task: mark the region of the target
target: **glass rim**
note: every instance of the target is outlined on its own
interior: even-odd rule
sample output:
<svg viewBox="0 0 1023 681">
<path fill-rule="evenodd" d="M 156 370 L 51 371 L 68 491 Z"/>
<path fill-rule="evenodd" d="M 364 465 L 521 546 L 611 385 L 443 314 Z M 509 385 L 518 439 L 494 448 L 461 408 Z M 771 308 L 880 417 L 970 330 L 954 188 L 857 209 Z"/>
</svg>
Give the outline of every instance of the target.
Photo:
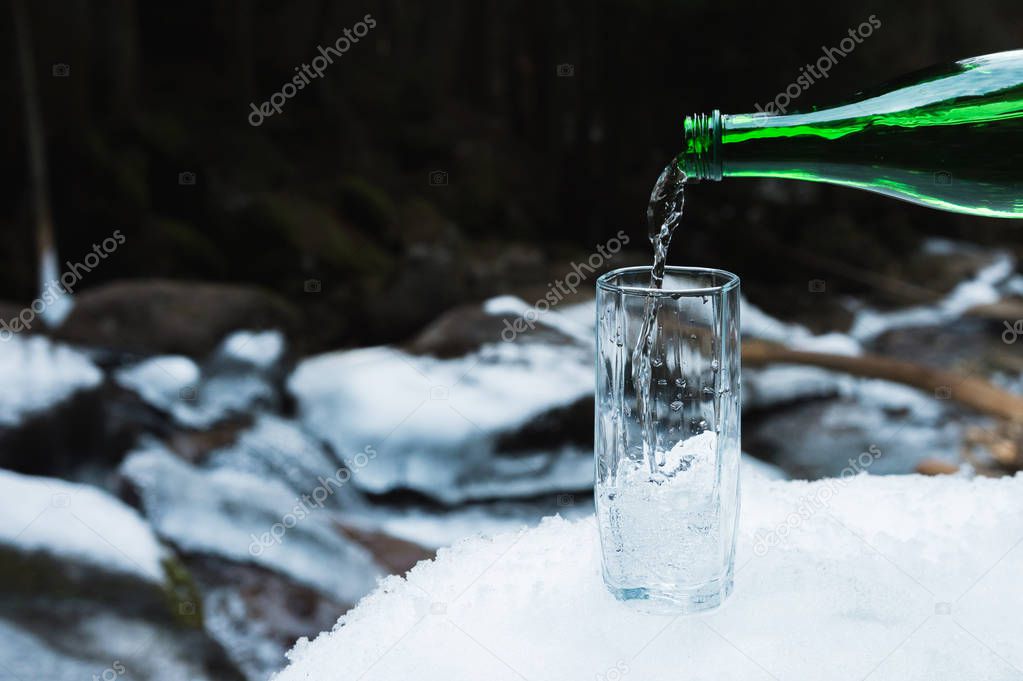
<svg viewBox="0 0 1023 681">
<path fill-rule="evenodd" d="M 602 291 L 630 295 L 639 295 L 655 297 L 718 295 L 729 292 L 739 287 L 740 279 L 738 275 L 722 269 L 690 266 L 665 266 L 665 275 L 677 274 L 686 275 L 686 274 L 709 275 L 723 278 L 724 282 L 718 285 L 705 287 L 666 287 L 658 289 L 649 286 L 623 285 L 612 283 L 613 278 L 632 273 L 650 272 L 652 266 L 633 266 L 615 269 L 600 276 L 596 282 L 597 288 Z"/>
</svg>

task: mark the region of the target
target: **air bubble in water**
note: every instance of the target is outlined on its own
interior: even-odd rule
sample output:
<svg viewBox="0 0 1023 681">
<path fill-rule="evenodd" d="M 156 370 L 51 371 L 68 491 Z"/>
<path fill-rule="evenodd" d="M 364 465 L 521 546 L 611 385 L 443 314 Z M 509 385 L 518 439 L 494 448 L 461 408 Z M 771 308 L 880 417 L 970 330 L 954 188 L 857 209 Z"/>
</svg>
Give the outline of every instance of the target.
<svg viewBox="0 0 1023 681">
<path fill-rule="evenodd" d="M 683 406 L 683 402 L 676 400 L 671 403 L 670 406 L 671 410 L 677 412 L 681 410 Z"/>
</svg>

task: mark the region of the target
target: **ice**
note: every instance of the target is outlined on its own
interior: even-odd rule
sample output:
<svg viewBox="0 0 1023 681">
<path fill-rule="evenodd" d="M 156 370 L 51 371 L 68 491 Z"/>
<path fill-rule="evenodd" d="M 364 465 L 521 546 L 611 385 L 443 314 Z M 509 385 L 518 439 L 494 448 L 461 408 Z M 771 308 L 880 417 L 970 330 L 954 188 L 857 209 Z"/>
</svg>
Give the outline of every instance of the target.
<svg viewBox="0 0 1023 681">
<path fill-rule="evenodd" d="M 94 387 L 101 383 L 103 378 L 101 370 L 84 354 L 63 344 L 55 343 L 44 337 L 34 336 L 23 338 L 16 335 L 5 341 L 0 341 L 0 380 L 5 388 L 0 393 L 0 426 L 14 426 L 21 422 L 25 417 L 45 410 L 63 401 L 76 392 Z"/>
<path fill-rule="evenodd" d="M 863 475 L 812 482 L 778 482 L 752 478 L 744 482 L 735 592 L 718 612 L 694 617 L 645 616 L 615 600 L 602 585 L 595 522 L 548 519 L 538 529 L 466 540 L 415 567 L 406 578 L 391 577 L 340 620 L 333 631 L 297 643 L 277 681 L 405 680 L 556 679 L 588 681 L 609 678 L 820 681 L 833 679 L 999 681 L 1023 676 L 1023 590 L 1018 586 L 1023 563 L 1023 478 L 979 479 Z"/>
<path fill-rule="evenodd" d="M 22 475 L 0 469 L 0 545 L 12 547 L 20 552 L 42 551 L 59 558 L 69 557 L 105 570 L 129 574 L 157 584 L 164 584 L 164 573 L 161 563 L 168 555 L 144 520 L 136 511 L 102 490 L 88 485 L 66 482 L 58 479 Z"/>
<path fill-rule="evenodd" d="M 148 443 L 125 458 L 120 473 L 138 490 L 145 513 L 159 535 L 185 552 L 210 554 L 238 562 L 253 562 L 345 602 L 354 602 L 372 587 L 380 570 L 368 552 L 344 536 L 328 503 L 346 483 L 344 476 L 335 477 L 335 470 L 324 470 L 319 473 L 325 480 L 299 492 L 279 480 L 221 463 L 208 468 L 192 466 L 156 443 Z"/>
</svg>

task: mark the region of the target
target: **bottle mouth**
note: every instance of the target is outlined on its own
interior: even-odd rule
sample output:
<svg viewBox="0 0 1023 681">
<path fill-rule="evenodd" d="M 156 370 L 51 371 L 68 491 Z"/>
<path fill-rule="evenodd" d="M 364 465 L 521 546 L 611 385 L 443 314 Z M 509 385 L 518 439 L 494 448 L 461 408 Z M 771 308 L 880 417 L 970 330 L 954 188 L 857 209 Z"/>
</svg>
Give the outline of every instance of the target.
<svg viewBox="0 0 1023 681">
<path fill-rule="evenodd" d="M 678 167 L 691 179 L 708 179 L 717 181 L 722 178 L 721 163 L 719 155 L 721 132 L 721 114 L 717 109 L 709 114 L 696 114 L 684 117 L 683 151 L 677 158 Z"/>
</svg>

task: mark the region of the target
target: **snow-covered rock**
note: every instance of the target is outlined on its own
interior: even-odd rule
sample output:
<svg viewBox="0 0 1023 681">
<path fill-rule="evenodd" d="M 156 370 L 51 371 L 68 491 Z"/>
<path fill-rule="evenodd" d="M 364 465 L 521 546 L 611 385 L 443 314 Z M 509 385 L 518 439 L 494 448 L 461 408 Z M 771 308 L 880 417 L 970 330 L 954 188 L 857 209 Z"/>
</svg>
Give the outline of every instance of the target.
<svg viewBox="0 0 1023 681">
<path fill-rule="evenodd" d="M 233 456 L 226 453 L 221 463 L 197 468 L 155 443 L 148 443 L 128 456 L 119 471 L 139 495 L 145 513 L 160 536 L 184 552 L 217 556 L 232 561 L 257 564 L 344 602 L 354 602 L 372 587 L 381 570 L 365 548 L 345 537 L 330 506 L 331 499 L 348 485 L 351 473 L 336 463 L 319 471 L 312 487 L 298 491 L 280 478 L 228 464 Z"/>
<path fill-rule="evenodd" d="M 1015 270 L 1016 261 L 1012 255 L 1003 251 L 992 251 L 990 262 L 979 270 L 972 278 L 960 283 L 934 304 L 917 306 L 890 311 L 879 311 L 869 308 L 862 308 L 856 312 L 850 334 L 861 342 L 867 342 L 890 330 L 910 327 L 938 325 L 959 318 L 970 309 L 977 306 L 994 303 L 1001 299 L 1003 290 L 1011 286 L 1011 278 Z M 972 250 L 970 245 L 934 240 L 927 247 L 931 252 L 954 253 Z"/>
<path fill-rule="evenodd" d="M 544 517 L 556 514 L 570 520 L 580 519 L 593 514 L 593 494 L 588 491 L 524 500 L 515 499 L 470 503 L 451 508 L 438 508 L 434 505 L 421 505 L 405 504 L 398 508 L 376 505 L 357 506 L 346 513 L 346 521 L 360 527 L 382 533 L 433 549 L 451 545 L 469 536 L 477 534 L 496 534 L 536 526 Z M 788 479 L 788 475 L 780 468 L 744 453 L 740 461 L 744 481 L 755 477 L 776 480 Z"/>
<path fill-rule="evenodd" d="M 315 641 L 300 640 L 290 654 L 292 662 L 275 681 L 458 679 L 704 679 L 748 681 L 762 679 L 948 679 L 982 681 L 1018 679 L 1023 671 L 1023 642 L 1019 614 L 1023 607 L 1018 578 L 1023 566 L 1023 478 L 979 479 L 858 476 L 812 482 L 744 481 L 735 591 L 718 612 L 691 618 L 645 615 L 614 599 L 601 584 L 597 533 L 592 519 L 572 522 L 553 517 L 536 529 L 468 540 L 415 567 L 405 579 L 393 576 Z"/>
<path fill-rule="evenodd" d="M 96 487 L 49 478 L 22 475 L 0 469 L 0 546 L 21 553 L 41 552 L 63 561 L 90 565 L 105 572 L 123 573 L 154 584 L 163 584 L 165 580 L 162 562 L 168 555 L 142 517 L 134 509 Z"/>
<path fill-rule="evenodd" d="M 413 354 L 397 348 L 378 347 L 330 353 L 303 361 L 289 379 L 289 390 L 296 396 L 303 425 L 346 456 L 371 446 L 379 456 L 353 479 L 360 488 L 375 494 L 408 488 L 451 504 L 473 499 L 524 496 L 584 488 L 592 482 L 592 448 L 584 443 L 564 442 L 565 434 L 544 424 L 553 413 L 561 424 L 576 410 L 587 409 L 593 388 L 592 344 L 560 332 L 558 327 L 572 324 L 568 320 L 555 321 L 558 313 L 551 311 L 539 317 L 546 333 L 542 340 L 525 335 L 503 342 L 499 317 L 493 339 L 467 354 L 444 359 Z M 507 316 L 513 307 L 507 299 L 496 299 L 483 308 Z M 516 443 L 516 435 L 525 431 L 542 434 Z M 585 416 L 584 430 L 589 433 L 592 416 Z"/>
<path fill-rule="evenodd" d="M 22 337 L 15 335 L 4 341 L 0 341 L 0 380 L 4 387 L 0 392 L 0 426 L 16 426 L 26 417 L 46 410 L 65 400 L 76 392 L 96 387 L 104 380 L 101 370 L 84 354 L 70 347 L 41 336 Z"/>
<path fill-rule="evenodd" d="M 271 376 L 284 354 L 284 338 L 278 331 L 253 332 L 239 331 L 227 337 L 204 366 L 183 355 L 172 355 L 151 357 L 117 371 L 113 377 L 119 385 L 135 392 L 149 405 L 172 416 L 179 425 L 201 429 L 208 428 L 225 419 L 275 404 L 277 395 Z"/>
<path fill-rule="evenodd" d="M 38 679 L 49 681 L 85 681 L 91 679 L 118 679 L 125 681 L 242 681 L 243 677 L 228 663 L 221 650 L 198 630 L 183 630 L 174 626 L 102 611 L 102 604 L 94 604 L 92 613 L 48 612 L 50 619 L 59 622 L 59 626 L 37 622 L 34 626 L 22 626 L 0 617 L 0 681 L 26 681 Z"/>
</svg>

